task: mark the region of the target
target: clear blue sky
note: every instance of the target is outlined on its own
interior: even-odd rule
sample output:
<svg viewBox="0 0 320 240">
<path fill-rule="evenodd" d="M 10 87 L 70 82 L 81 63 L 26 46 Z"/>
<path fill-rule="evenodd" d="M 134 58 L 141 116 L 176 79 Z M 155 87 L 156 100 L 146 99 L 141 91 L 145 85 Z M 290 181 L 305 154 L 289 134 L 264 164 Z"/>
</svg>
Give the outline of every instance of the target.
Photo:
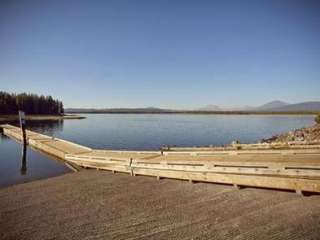
<svg viewBox="0 0 320 240">
<path fill-rule="evenodd" d="M 27 91 L 42 94 L 50 94 L 64 101 L 66 107 L 145 107 L 150 106 L 176 108 L 196 108 L 211 104 L 226 106 L 257 105 L 277 99 L 294 103 L 311 100 L 320 100 L 320 1 L 298 1 L 292 0 L 258 1 L 220 0 L 222 1 L 144 0 L 69 1 L 51 0 L 28 1 L 0 0 L 0 90 L 15 92 Z"/>
</svg>

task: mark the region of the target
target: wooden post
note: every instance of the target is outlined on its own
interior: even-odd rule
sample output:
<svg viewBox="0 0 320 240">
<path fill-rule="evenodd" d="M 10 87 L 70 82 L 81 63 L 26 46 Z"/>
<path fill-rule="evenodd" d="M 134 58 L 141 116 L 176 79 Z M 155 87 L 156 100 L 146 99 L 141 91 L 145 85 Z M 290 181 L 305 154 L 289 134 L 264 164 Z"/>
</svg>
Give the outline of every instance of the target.
<svg viewBox="0 0 320 240">
<path fill-rule="evenodd" d="M 296 189 L 296 194 L 301 195 L 299 196 L 304 196 L 304 192 L 300 189 Z"/>
<path fill-rule="evenodd" d="M 238 190 L 242 189 L 240 188 L 242 187 L 236 184 L 233 184 L 234 188 Z"/>
<path fill-rule="evenodd" d="M 22 155 L 21 164 L 21 168 L 20 170 L 22 175 L 25 175 L 27 170 L 26 157 L 26 153 L 27 149 L 26 147 L 27 143 L 26 134 L 26 124 L 25 115 L 23 111 L 19 111 L 19 119 L 20 125 L 22 132 Z"/>
<path fill-rule="evenodd" d="M 26 124 L 25 113 L 23 111 L 19 111 L 19 118 L 20 126 L 22 131 L 22 135 L 23 139 L 22 140 L 22 144 L 25 146 L 27 144 L 26 133 Z"/>
</svg>

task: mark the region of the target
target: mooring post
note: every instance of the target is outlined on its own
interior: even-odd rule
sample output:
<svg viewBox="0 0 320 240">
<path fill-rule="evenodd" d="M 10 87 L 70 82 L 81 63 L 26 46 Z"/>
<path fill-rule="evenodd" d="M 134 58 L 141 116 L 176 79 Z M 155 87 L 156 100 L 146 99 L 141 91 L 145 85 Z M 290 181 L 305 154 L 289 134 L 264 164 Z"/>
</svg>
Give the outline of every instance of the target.
<svg viewBox="0 0 320 240">
<path fill-rule="evenodd" d="M 25 113 L 23 111 L 19 111 L 19 119 L 20 125 L 22 132 L 22 138 L 23 136 L 22 142 L 24 146 L 27 144 L 26 133 L 26 124 Z"/>
<path fill-rule="evenodd" d="M 296 189 L 296 194 L 298 194 L 300 196 L 304 196 L 304 192 L 300 189 Z"/>
<path fill-rule="evenodd" d="M 22 153 L 21 164 L 21 168 L 20 170 L 22 175 L 25 175 L 27 170 L 26 157 L 26 153 L 27 149 L 26 147 L 27 143 L 26 134 L 26 122 L 25 115 L 23 111 L 19 111 L 19 119 L 20 125 L 22 132 Z"/>
<path fill-rule="evenodd" d="M 238 190 L 242 189 L 240 188 L 242 187 L 237 184 L 233 184 L 233 187 Z"/>
</svg>

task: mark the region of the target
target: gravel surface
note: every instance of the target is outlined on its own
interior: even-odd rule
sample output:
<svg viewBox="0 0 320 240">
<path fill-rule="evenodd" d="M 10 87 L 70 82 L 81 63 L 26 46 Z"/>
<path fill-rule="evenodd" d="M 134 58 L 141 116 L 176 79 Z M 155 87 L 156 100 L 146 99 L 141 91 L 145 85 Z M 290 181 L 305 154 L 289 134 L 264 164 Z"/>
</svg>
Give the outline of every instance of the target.
<svg viewBox="0 0 320 240">
<path fill-rule="evenodd" d="M 320 239 L 320 195 L 302 197 L 290 192 L 249 188 L 237 190 L 230 186 L 204 183 L 191 183 L 184 181 L 163 179 L 159 181 L 151 177 L 134 177 L 124 174 L 114 174 L 104 171 L 86 170 L 76 173 L 72 173 L 57 177 L 18 185 L 0 189 L 0 239 L 99 239 L 273 239 Z"/>
</svg>

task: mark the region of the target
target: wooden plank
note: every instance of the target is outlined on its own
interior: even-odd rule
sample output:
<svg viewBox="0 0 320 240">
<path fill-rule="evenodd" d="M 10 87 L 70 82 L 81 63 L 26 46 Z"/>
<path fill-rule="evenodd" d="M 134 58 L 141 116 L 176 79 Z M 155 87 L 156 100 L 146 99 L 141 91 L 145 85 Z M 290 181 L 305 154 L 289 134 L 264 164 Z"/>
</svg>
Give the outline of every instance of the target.
<svg viewBox="0 0 320 240">
<path fill-rule="evenodd" d="M 311 154 L 303 155 L 284 155 L 278 156 L 266 155 L 262 154 L 258 154 L 245 156 L 241 155 L 231 156 L 182 156 L 178 155 L 172 156 L 159 156 L 154 158 L 149 161 L 154 162 L 166 161 L 169 163 L 180 163 L 184 164 L 188 162 L 192 164 L 202 163 L 200 164 L 209 163 L 210 161 L 225 162 L 223 163 L 231 162 L 258 163 L 263 162 L 276 163 L 283 162 L 299 164 L 299 163 L 306 164 L 312 164 L 316 165 L 320 164 L 320 155 L 316 154 L 315 155 Z"/>
<path fill-rule="evenodd" d="M 107 164 L 115 164 L 125 166 L 129 166 L 129 160 L 125 160 L 125 161 L 117 159 L 110 158 L 106 159 L 98 159 L 82 157 L 78 157 L 67 155 L 65 157 L 66 160 L 75 162 L 80 161 L 78 162 L 84 161 L 92 163 Z"/>
<path fill-rule="evenodd" d="M 219 147 L 220 146 L 204 147 L 176 147 L 164 148 L 161 150 L 166 151 L 174 152 L 177 151 L 186 151 L 184 152 L 193 151 L 216 151 L 243 150 L 273 150 L 280 149 L 278 150 L 285 149 L 307 149 L 305 148 L 314 149 L 320 149 L 320 143 L 319 141 L 316 141 L 312 142 L 289 142 L 288 144 L 280 143 L 273 143 L 267 144 L 269 143 L 255 144 L 238 144 L 230 145 Z"/>
<path fill-rule="evenodd" d="M 292 154 L 290 155 L 299 154 L 319 154 L 320 156 L 320 148 L 318 149 L 293 149 L 273 150 L 243 150 L 215 151 L 182 151 L 164 152 L 163 155 L 169 155 L 189 156 L 187 155 L 196 156 L 209 156 L 214 155 L 212 156 L 219 155 L 249 155 L 262 154 L 269 155 L 267 154 L 274 155 L 285 155 Z"/>
<path fill-rule="evenodd" d="M 320 192 L 320 180 L 309 179 L 291 178 L 268 176 L 260 176 L 228 174 L 209 173 L 193 172 L 188 172 L 166 171 L 151 169 L 134 169 L 134 173 L 139 175 L 156 176 L 167 177 L 165 178 L 181 179 L 197 181 L 230 184 L 235 184 L 243 186 L 262 187 L 267 188 L 271 188 L 293 190 L 298 190 L 314 192 Z"/>
<path fill-rule="evenodd" d="M 103 164 L 95 162 L 81 161 L 76 161 L 73 160 L 69 161 L 80 166 L 88 168 L 93 168 L 97 169 L 108 170 L 116 172 L 122 172 L 129 173 L 131 172 L 128 166 L 126 166 L 115 164 Z"/>
<path fill-rule="evenodd" d="M 94 150 L 91 152 L 80 154 L 78 155 L 85 156 L 91 157 L 90 156 L 106 158 L 104 157 L 111 157 L 119 159 L 128 159 L 132 158 L 141 159 L 149 159 L 155 157 L 161 156 L 159 152 L 147 152 L 123 151 L 120 152 L 116 151 L 106 151 L 98 150 Z"/>
<path fill-rule="evenodd" d="M 288 169 L 282 165 L 277 168 L 259 167 L 246 167 L 240 166 L 234 167 L 230 166 L 222 167 L 213 167 L 209 168 L 206 166 L 197 166 L 175 165 L 148 164 L 134 163 L 130 166 L 135 169 L 145 169 L 168 170 L 178 171 L 193 172 L 200 172 L 223 173 L 233 173 L 240 174 L 263 175 L 287 176 L 289 176 L 312 178 L 320 178 L 320 167 L 314 169 L 302 168 Z"/>
</svg>

